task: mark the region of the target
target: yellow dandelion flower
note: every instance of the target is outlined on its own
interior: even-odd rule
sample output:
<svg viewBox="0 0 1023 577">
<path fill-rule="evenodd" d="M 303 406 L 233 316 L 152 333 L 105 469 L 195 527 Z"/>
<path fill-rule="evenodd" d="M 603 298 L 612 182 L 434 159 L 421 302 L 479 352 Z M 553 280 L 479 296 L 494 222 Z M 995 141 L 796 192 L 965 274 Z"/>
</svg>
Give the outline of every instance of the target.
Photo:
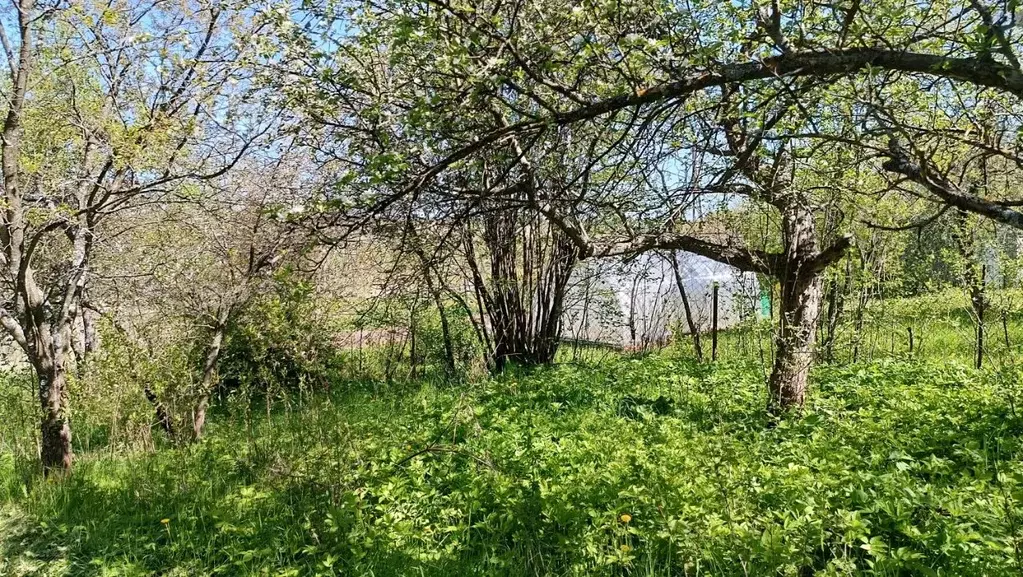
<svg viewBox="0 0 1023 577">
<path fill-rule="evenodd" d="M 632 520 L 632 516 L 628 513 L 624 513 L 619 518 L 622 523 L 627 524 Z"/>
<path fill-rule="evenodd" d="M 170 521 L 170 519 L 168 518 L 163 518 L 165 519 L 161 519 L 160 523 L 165 525 L 169 525 Z"/>
</svg>

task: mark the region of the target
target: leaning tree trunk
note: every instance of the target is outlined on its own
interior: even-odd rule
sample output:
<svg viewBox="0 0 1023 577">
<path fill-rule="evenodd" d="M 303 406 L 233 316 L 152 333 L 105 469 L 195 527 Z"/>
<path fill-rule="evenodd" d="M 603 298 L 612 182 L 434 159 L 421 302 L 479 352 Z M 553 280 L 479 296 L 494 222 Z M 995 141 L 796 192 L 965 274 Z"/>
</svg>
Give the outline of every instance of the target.
<svg viewBox="0 0 1023 577">
<path fill-rule="evenodd" d="M 823 271 L 835 255 L 824 255 L 818 251 L 812 211 L 798 194 L 778 203 L 782 216 L 784 243 L 783 258 L 776 275 L 781 286 L 779 325 L 776 338 L 776 357 L 768 385 L 769 393 L 768 410 L 774 415 L 801 408 L 805 403 L 810 371 L 813 366 L 817 324 L 823 300 Z"/>
<path fill-rule="evenodd" d="M 700 331 L 693 314 L 683 278 L 680 271 L 677 260 L 677 255 L 674 250 L 670 255 L 670 261 L 678 290 L 680 294 L 681 301 L 686 320 L 694 346 L 696 357 L 698 361 L 703 361 L 703 354 L 700 337 Z"/>
<path fill-rule="evenodd" d="M 439 315 L 441 326 L 445 355 L 445 367 L 446 371 L 449 376 L 454 375 L 457 371 L 455 355 L 450 325 L 446 309 L 440 289 L 435 286 L 431 279 L 431 272 L 428 266 L 424 266 L 423 272 L 427 288 L 433 299 Z"/>
<path fill-rule="evenodd" d="M 222 316 L 214 328 L 213 334 L 205 356 L 200 386 L 200 395 L 194 412 L 193 425 L 193 441 L 201 440 L 206 420 L 206 416 L 210 401 L 216 382 L 217 369 L 226 329 L 226 316 Z"/>
</svg>

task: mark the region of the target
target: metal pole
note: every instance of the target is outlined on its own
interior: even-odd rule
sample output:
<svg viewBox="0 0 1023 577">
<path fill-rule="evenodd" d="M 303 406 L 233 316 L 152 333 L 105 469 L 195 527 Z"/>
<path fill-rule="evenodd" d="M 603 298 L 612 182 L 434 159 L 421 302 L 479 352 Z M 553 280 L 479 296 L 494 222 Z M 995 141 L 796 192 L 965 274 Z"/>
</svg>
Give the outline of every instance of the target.
<svg viewBox="0 0 1023 577">
<path fill-rule="evenodd" d="M 714 281 L 712 288 L 712 361 L 717 361 L 718 339 L 718 309 L 719 283 Z"/>
</svg>

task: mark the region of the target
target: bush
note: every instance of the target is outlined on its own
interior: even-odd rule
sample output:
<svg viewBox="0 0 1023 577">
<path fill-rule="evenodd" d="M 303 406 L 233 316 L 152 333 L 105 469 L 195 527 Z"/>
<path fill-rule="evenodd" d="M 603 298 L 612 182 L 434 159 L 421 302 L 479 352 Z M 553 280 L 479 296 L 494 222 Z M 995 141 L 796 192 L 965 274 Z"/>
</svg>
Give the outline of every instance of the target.
<svg viewBox="0 0 1023 577">
<path fill-rule="evenodd" d="M 242 392 L 261 395 L 273 395 L 285 392 L 305 391 L 315 389 L 326 390 L 337 380 L 340 361 L 332 341 L 337 329 L 322 319 L 329 318 L 315 298 L 313 285 L 286 271 L 277 275 L 271 289 L 248 303 L 228 326 L 219 365 L 223 393 Z"/>
<path fill-rule="evenodd" d="M 130 337 L 106 321 L 100 323 L 99 330 L 102 347 L 90 355 L 85 367 L 75 375 L 69 388 L 73 408 L 72 425 L 76 450 L 87 450 L 100 447 L 116 450 L 148 450 L 168 440 L 164 434 L 153 435 L 151 430 L 159 424 L 153 402 L 147 398 L 147 391 L 165 406 L 172 419 L 172 424 L 178 431 L 188 427 L 187 420 L 192 409 L 201 371 L 203 338 L 191 324 L 166 318 L 159 323 L 160 342 L 154 342 L 142 336 Z"/>
</svg>

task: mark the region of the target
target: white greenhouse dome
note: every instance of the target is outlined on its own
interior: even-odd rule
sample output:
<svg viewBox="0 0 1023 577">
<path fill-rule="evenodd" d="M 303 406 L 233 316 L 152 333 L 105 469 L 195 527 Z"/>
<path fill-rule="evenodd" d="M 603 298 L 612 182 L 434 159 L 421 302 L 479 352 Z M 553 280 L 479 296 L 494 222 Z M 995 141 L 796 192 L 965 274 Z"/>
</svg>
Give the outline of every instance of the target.
<svg viewBox="0 0 1023 577">
<path fill-rule="evenodd" d="M 565 305 L 563 338 L 567 340 L 634 348 L 645 348 L 666 343 L 671 339 L 673 331 L 689 332 L 677 282 L 668 256 L 644 254 L 627 263 L 600 261 L 584 262 L 574 273 Z M 677 252 L 675 256 L 695 323 L 701 332 L 710 332 L 712 322 L 713 286 L 718 285 L 718 329 L 724 329 L 754 318 L 761 318 L 768 315 L 766 300 L 761 298 L 761 288 L 755 274 L 740 271 L 735 268 L 691 253 Z"/>
</svg>

